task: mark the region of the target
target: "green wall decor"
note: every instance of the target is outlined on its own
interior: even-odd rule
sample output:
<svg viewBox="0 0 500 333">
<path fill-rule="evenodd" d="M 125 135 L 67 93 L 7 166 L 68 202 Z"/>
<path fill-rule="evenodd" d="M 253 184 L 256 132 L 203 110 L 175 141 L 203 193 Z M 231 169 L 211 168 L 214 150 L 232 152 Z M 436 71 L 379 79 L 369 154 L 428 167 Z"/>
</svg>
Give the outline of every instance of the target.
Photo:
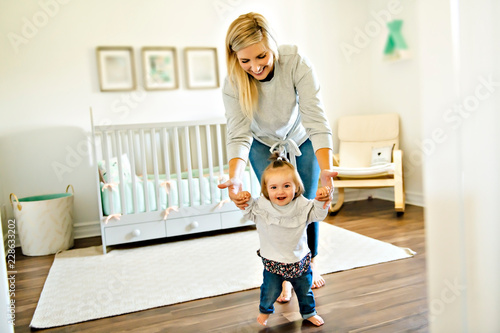
<svg viewBox="0 0 500 333">
<path fill-rule="evenodd" d="M 408 47 L 403 37 L 401 32 L 401 28 L 403 24 L 403 20 L 394 20 L 387 23 L 389 31 L 388 38 L 385 46 L 384 53 L 384 59 L 391 61 L 406 59 L 410 57 Z"/>
</svg>

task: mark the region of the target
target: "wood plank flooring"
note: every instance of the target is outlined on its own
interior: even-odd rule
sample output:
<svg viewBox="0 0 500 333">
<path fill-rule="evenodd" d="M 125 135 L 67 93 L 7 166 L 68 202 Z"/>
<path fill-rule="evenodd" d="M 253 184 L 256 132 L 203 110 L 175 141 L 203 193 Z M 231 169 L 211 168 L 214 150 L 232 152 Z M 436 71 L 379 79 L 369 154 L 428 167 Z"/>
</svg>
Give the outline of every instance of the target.
<svg viewBox="0 0 500 333">
<path fill-rule="evenodd" d="M 288 304 L 276 304 L 276 314 L 271 315 L 266 329 L 255 322 L 258 314 L 259 288 L 241 292 L 142 311 L 129 314 L 39 331 L 44 332 L 224 332 L 413 332 L 428 332 L 425 263 L 426 258 L 423 213 L 423 208 L 407 205 L 405 215 L 397 217 L 391 202 L 376 199 L 346 203 L 337 215 L 327 217 L 326 222 L 358 233 L 402 247 L 408 247 L 418 253 L 411 258 L 325 275 L 326 286 L 315 291 L 318 312 L 325 321 L 325 325 L 318 327 L 300 319 L 296 297 Z M 29 325 L 54 256 L 26 257 L 21 254 L 21 249 L 17 249 L 16 275 L 16 333 L 31 332 Z M 99 237 L 75 240 L 75 247 L 81 248 L 101 244 Z"/>
</svg>

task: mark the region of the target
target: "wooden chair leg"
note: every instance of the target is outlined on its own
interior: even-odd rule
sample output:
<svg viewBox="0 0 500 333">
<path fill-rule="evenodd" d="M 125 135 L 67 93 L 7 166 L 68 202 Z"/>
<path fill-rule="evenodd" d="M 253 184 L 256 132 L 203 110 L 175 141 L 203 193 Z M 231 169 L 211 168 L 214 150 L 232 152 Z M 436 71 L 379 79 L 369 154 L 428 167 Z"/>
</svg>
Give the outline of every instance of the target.
<svg viewBox="0 0 500 333">
<path fill-rule="evenodd" d="M 405 209 L 405 204 L 404 181 L 403 175 L 402 158 L 402 150 L 398 150 L 394 152 L 395 170 L 394 178 L 395 182 L 394 190 L 395 202 L 395 209 L 398 214 L 404 213 Z"/>
<path fill-rule="evenodd" d="M 337 201 L 334 206 L 333 203 L 333 201 L 330 205 L 330 210 L 329 208 L 330 213 L 336 213 L 342 207 L 344 200 L 345 197 L 344 192 L 344 188 L 338 188 L 338 196 Z"/>
<path fill-rule="evenodd" d="M 405 197 L 403 187 L 403 185 L 396 185 L 394 189 L 395 195 L 395 208 L 396 212 L 400 213 L 404 213 L 405 209 Z"/>
</svg>

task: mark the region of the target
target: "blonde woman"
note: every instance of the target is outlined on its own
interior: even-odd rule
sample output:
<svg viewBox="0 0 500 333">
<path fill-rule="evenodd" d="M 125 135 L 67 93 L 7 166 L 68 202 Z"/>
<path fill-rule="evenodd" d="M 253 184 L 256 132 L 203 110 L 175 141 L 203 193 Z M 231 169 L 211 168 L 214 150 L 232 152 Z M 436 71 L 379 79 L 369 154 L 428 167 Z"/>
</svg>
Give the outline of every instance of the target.
<svg viewBox="0 0 500 333">
<path fill-rule="evenodd" d="M 304 196 L 309 199 L 315 198 L 319 177 L 323 186 L 332 186 L 332 178 L 337 174 L 332 171 L 332 133 L 321 102 L 319 84 L 309 61 L 299 53 L 297 46 L 287 45 L 278 46 L 272 34 L 268 23 L 262 15 L 255 13 L 240 15 L 229 27 L 226 37 L 226 56 L 228 75 L 223 86 L 223 98 L 227 121 L 227 148 L 230 180 L 218 187 L 228 188 L 230 198 L 239 208 L 244 209 L 247 205 L 245 201 L 238 198 L 238 194 L 242 189 L 242 174 L 249 159 L 259 179 L 268 164 L 267 158 L 271 152 L 277 151 L 288 158 L 297 169 L 304 184 Z M 314 264 L 318 246 L 318 222 L 310 223 L 307 230 L 308 244 L 312 254 L 313 288 L 322 287 L 325 283 Z M 282 293 L 277 302 L 287 302 L 291 299 L 292 286 L 284 281 Z M 326 198 L 317 197 L 321 202 Z"/>
</svg>

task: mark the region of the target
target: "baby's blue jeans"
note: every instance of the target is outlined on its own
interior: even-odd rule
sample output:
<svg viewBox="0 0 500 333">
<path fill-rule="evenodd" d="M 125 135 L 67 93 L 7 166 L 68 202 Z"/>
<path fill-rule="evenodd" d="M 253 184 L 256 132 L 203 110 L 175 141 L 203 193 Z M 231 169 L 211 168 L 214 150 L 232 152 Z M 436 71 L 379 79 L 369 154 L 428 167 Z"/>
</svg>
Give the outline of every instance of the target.
<svg viewBox="0 0 500 333">
<path fill-rule="evenodd" d="M 308 270 L 299 277 L 295 278 L 287 279 L 292 285 L 298 300 L 300 312 L 303 319 L 306 319 L 315 315 L 316 315 L 314 295 L 311 288 L 312 284 L 312 273 L 310 265 Z M 282 284 L 285 279 L 280 275 L 268 272 L 267 270 L 264 270 L 263 277 L 263 283 L 261 287 L 259 311 L 264 314 L 269 314 L 274 313 L 274 304 L 281 293 L 282 289 Z"/>
</svg>

